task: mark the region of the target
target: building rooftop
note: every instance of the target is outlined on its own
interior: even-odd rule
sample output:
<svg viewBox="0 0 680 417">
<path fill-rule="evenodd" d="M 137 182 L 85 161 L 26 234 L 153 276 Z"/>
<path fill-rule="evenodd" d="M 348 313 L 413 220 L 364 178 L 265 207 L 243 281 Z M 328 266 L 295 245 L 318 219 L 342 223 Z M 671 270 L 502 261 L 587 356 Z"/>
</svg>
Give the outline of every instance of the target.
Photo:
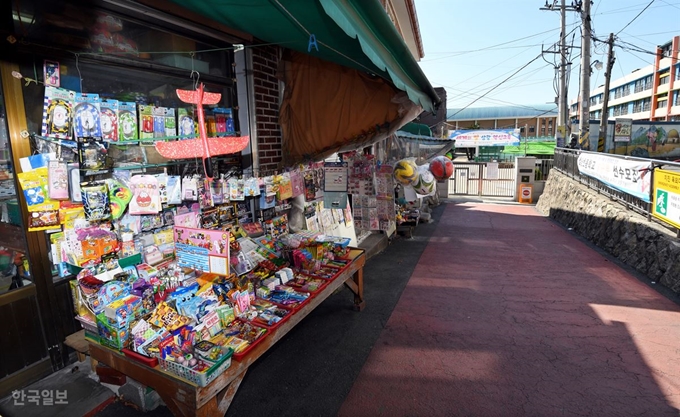
<svg viewBox="0 0 680 417">
<path fill-rule="evenodd" d="M 515 118 L 522 118 L 542 116 L 549 117 L 556 117 L 558 114 L 556 105 L 551 104 L 536 104 L 538 105 L 515 106 L 481 107 L 467 108 L 459 112 L 460 108 L 447 109 L 447 121 L 466 120 L 502 119 Z"/>
</svg>

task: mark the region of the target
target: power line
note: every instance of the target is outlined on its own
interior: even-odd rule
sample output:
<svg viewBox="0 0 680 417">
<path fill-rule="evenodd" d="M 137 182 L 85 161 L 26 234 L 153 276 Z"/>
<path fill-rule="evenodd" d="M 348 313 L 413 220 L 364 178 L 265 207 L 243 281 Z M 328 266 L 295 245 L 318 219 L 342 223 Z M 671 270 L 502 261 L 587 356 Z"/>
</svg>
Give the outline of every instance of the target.
<svg viewBox="0 0 680 417">
<path fill-rule="evenodd" d="M 450 117 L 454 116 L 459 113 L 490 93 L 498 87 L 510 79 L 515 75 L 531 64 L 537 60 L 541 57 L 542 53 L 541 53 L 530 61 L 521 67 L 511 75 L 489 90 L 478 98 L 474 100 L 469 104 L 450 116 Z"/>
<path fill-rule="evenodd" d="M 468 53 L 482 51 L 487 50 L 512 43 L 522 40 L 528 39 L 534 37 L 547 33 L 552 32 L 559 29 L 554 28 L 549 30 L 520 38 L 494 45 L 493 45 L 475 50 L 465 51 L 451 52 L 451 55 L 445 57 L 441 57 L 430 60 L 424 60 L 420 62 L 427 62 L 432 61 L 436 59 L 443 59 Z"/>
<path fill-rule="evenodd" d="M 617 35 L 620 33 L 636 20 L 643 12 L 653 4 L 655 0 L 651 0 L 649 4 L 644 8 L 628 23 L 620 30 L 615 34 Z"/>
</svg>

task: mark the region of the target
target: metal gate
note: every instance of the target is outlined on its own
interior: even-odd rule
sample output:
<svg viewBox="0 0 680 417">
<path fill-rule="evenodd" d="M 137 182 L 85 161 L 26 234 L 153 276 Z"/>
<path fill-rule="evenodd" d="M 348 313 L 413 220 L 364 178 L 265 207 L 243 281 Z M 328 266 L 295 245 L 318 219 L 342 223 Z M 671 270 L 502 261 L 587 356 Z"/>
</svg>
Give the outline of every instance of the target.
<svg viewBox="0 0 680 417">
<path fill-rule="evenodd" d="M 490 163 L 491 162 L 481 163 L 458 163 L 454 162 L 454 173 L 449 180 L 448 187 L 448 195 L 468 195 L 498 197 L 514 197 L 516 185 L 516 176 L 514 162 Z"/>
</svg>

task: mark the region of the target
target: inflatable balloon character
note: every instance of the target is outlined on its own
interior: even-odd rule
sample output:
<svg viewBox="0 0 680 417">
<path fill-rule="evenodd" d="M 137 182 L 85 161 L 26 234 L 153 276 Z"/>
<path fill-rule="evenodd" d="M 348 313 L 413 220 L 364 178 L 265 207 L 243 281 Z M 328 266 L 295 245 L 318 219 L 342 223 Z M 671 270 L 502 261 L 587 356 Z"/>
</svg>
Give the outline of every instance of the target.
<svg viewBox="0 0 680 417">
<path fill-rule="evenodd" d="M 453 175 L 453 170 L 454 168 L 451 160 L 445 156 L 436 156 L 430 163 L 430 170 L 436 180 L 441 181 L 445 180 L 449 178 Z"/>
</svg>

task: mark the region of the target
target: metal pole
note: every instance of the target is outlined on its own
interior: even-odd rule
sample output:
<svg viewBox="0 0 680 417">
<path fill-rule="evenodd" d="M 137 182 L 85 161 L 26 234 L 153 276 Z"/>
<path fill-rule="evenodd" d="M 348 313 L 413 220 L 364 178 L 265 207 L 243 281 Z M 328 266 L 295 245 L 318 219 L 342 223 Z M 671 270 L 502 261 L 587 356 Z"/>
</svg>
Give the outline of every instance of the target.
<svg viewBox="0 0 680 417">
<path fill-rule="evenodd" d="M 600 129 L 598 137 L 598 141 L 597 152 L 604 152 L 607 132 L 608 112 L 609 91 L 611 74 L 615 60 L 613 50 L 614 34 L 610 32 L 609 40 L 606 42 L 609 44 L 609 48 L 607 62 L 605 77 L 604 95 L 601 120 Z"/>
<path fill-rule="evenodd" d="M 579 138 L 582 139 L 589 133 L 589 125 L 590 83 L 590 78 L 591 70 L 590 65 L 591 23 L 590 10 L 591 0 L 585 0 L 583 3 L 583 9 L 581 12 L 582 21 L 581 70 L 581 78 L 580 82 L 581 86 L 580 99 L 581 100 L 579 122 Z"/>
</svg>

